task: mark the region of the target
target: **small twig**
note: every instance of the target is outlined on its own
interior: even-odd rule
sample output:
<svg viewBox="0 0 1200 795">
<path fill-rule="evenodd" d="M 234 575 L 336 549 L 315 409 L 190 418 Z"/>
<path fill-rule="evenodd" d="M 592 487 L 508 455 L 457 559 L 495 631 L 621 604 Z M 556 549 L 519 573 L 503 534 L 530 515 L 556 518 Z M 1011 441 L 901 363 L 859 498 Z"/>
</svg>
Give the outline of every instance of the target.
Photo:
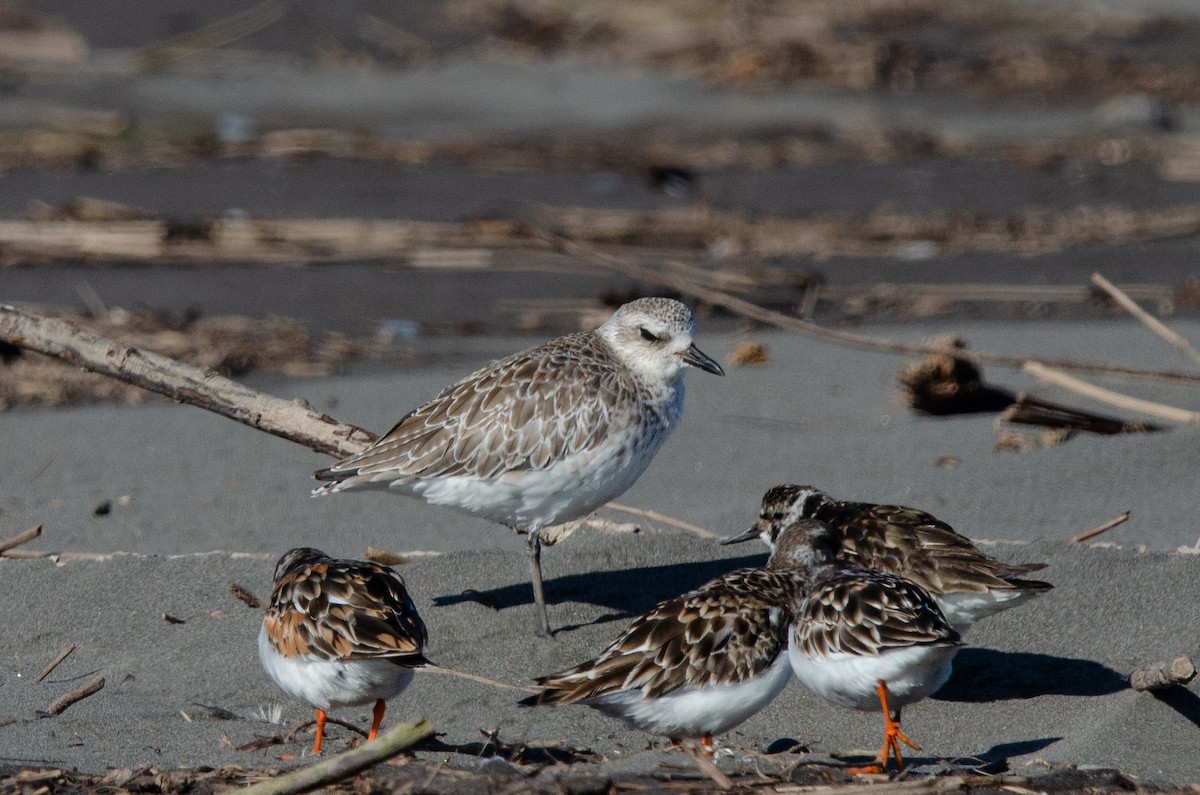
<svg viewBox="0 0 1200 795">
<path fill-rule="evenodd" d="M 261 607 L 261 601 L 245 588 L 236 583 L 231 583 L 229 589 L 232 595 L 252 609 L 257 609 Z"/>
<path fill-rule="evenodd" d="M 1090 539 L 1103 533 L 1123 523 L 1131 518 L 1131 511 L 1125 511 L 1125 512 L 1091 529 L 1072 536 L 1065 540 L 1065 544 L 1075 544 Z"/>
<path fill-rule="evenodd" d="M 170 624 L 185 624 L 186 620 L 174 616 L 168 613 L 164 612 L 162 614 L 162 620 Z"/>
<path fill-rule="evenodd" d="M 262 781 L 243 790 L 246 795 L 286 795 L 299 792 L 345 779 L 386 759 L 433 734 L 432 725 L 426 720 L 422 719 L 410 724 L 401 724 L 381 735 L 373 742 L 363 744 L 315 764 L 289 773 Z"/>
<path fill-rule="evenodd" d="M 1106 404 L 1119 408 L 1182 423 L 1200 423 L 1200 413 L 1187 410 L 1155 402 L 1132 397 L 1093 385 L 1034 361 L 1028 361 L 1022 366 L 1022 370 L 1040 379 Z"/>
<path fill-rule="evenodd" d="M 1169 661 L 1162 661 L 1141 666 L 1130 674 L 1129 679 L 1131 687 L 1137 691 L 1165 690 L 1178 685 L 1185 685 L 1195 679 L 1197 672 L 1195 666 L 1189 658 L 1181 655 L 1176 657 Z"/>
<path fill-rule="evenodd" d="M 60 664 L 72 653 L 76 650 L 77 646 L 75 643 L 71 643 L 60 652 L 42 671 L 35 679 L 35 683 L 40 683 Z"/>
<path fill-rule="evenodd" d="M 39 525 L 7 539 L 0 541 L 0 556 L 4 555 L 8 550 L 32 540 L 42 535 L 43 525 Z"/>
<path fill-rule="evenodd" d="M 98 675 L 81 686 L 59 697 L 45 711 L 46 716 L 57 716 L 74 704 L 100 691 L 105 686 L 105 679 L 103 675 Z"/>
<path fill-rule="evenodd" d="M 718 538 L 717 534 L 703 528 L 669 516 L 650 509 L 638 508 L 614 502 L 608 502 L 605 507 L 618 511 L 640 516 L 651 521 L 659 522 L 689 531 L 701 537 L 713 539 Z"/>
<path fill-rule="evenodd" d="M 440 666 L 432 665 L 413 669 L 418 672 L 438 673 L 455 676 L 479 683 L 499 688 L 529 693 L 539 693 L 539 689 L 530 687 L 505 683 L 478 675 L 472 674 Z"/>
<path fill-rule="evenodd" d="M 732 780 L 721 771 L 699 746 L 698 742 L 694 740 L 685 740 L 682 746 L 693 759 L 698 769 L 715 783 L 721 790 L 730 790 L 733 785 Z"/>
<path fill-rule="evenodd" d="M 1098 273 L 1093 273 L 1091 281 L 1103 290 L 1124 309 L 1174 347 L 1181 351 L 1195 362 L 1200 364 L 1200 352 L 1186 338 L 1170 329 L 1160 321 L 1149 314 L 1121 290 Z"/>
</svg>

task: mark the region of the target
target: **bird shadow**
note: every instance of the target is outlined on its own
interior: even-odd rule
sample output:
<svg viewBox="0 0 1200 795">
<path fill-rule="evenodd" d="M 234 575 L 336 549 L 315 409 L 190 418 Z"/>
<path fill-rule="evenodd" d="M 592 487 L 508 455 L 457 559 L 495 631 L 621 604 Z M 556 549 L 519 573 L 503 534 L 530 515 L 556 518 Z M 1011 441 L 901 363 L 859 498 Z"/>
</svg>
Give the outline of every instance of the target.
<svg viewBox="0 0 1200 795">
<path fill-rule="evenodd" d="M 937 700 L 977 703 L 1035 698 L 1050 695 L 1081 696 L 1099 696 L 1114 693 L 1129 687 L 1127 677 L 1100 663 L 1090 660 L 1024 652 L 1010 652 L 979 648 L 965 648 L 956 655 L 950 680 L 932 697 Z"/>
<path fill-rule="evenodd" d="M 1152 691 L 1156 699 L 1173 709 L 1184 718 L 1200 729 L 1200 696 L 1182 686 L 1175 686 L 1164 690 Z"/>
<path fill-rule="evenodd" d="M 737 568 L 763 565 L 766 556 L 757 554 L 742 557 L 565 575 L 545 580 L 544 584 L 547 604 L 582 602 L 605 608 L 611 611 L 588 624 L 595 624 L 636 616 L 658 603 L 691 590 L 714 578 Z M 498 610 L 533 604 L 532 587 L 526 582 L 485 590 L 470 590 L 434 597 L 433 604 L 440 607 L 473 602 Z M 556 631 L 575 629 L 583 625 L 571 625 Z"/>
</svg>

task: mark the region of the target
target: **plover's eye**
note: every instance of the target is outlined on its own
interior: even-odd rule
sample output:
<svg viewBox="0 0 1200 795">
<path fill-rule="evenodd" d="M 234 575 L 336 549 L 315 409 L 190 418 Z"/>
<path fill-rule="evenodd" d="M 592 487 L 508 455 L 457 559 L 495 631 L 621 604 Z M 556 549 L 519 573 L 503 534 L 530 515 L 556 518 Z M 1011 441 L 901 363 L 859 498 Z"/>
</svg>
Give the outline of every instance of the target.
<svg viewBox="0 0 1200 795">
<path fill-rule="evenodd" d="M 639 330 L 642 338 L 643 339 L 649 342 L 657 342 L 660 338 L 642 326 Z"/>
</svg>

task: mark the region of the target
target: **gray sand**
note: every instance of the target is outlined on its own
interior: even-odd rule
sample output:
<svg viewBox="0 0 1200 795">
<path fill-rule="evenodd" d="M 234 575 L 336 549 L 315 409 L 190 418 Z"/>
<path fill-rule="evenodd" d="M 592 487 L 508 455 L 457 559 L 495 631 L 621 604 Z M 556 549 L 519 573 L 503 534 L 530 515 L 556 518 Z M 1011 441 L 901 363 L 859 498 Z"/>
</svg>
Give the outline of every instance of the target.
<svg viewBox="0 0 1200 795">
<path fill-rule="evenodd" d="M 449 553 L 416 559 L 402 569 L 431 628 L 430 657 L 446 666 L 517 684 L 596 654 L 636 613 L 732 567 L 762 562 L 761 549 L 720 547 L 679 530 L 648 526 L 637 536 L 581 531 L 545 555 L 552 622 L 565 629 L 552 641 L 535 639 L 522 542 L 499 528 L 389 494 L 353 494 L 309 500 L 309 471 L 329 460 L 197 409 L 161 404 L 142 407 L 10 412 L 0 415 L 0 462 L 8 476 L 0 493 L 0 535 L 44 522 L 47 536 L 30 547 L 97 552 L 135 550 L 149 557 L 122 555 L 99 561 L 0 561 L 0 719 L 0 760 L 104 770 L 107 766 L 237 764 L 272 767 L 278 754 L 301 752 L 309 739 L 250 753 L 231 749 L 278 728 L 247 716 L 263 705 L 283 703 L 284 728 L 310 712 L 277 691 L 258 667 L 253 646 L 259 615 L 227 592 L 234 581 L 265 597 L 275 556 L 288 547 L 310 543 L 338 555 L 362 555 L 367 546 Z M 1200 781 L 1195 748 L 1200 710 L 1196 684 L 1161 698 L 1126 690 L 1123 677 L 1141 663 L 1197 652 L 1200 608 L 1194 597 L 1200 557 L 1171 551 L 1195 544 L 1200 530 L 1194 519 L 1196 429 L 1118 438 L 1083 437 L 1030 454 L 994 453 L 993 419 L 986 415 L 937 420 L 915 416 L 892 398 L 897 358 L 834 347 L 779 333 L 757 333 L 773 357 L 767 367 L 732 369 L 725 380 L 689 373 L 688 417 L 624 503 L 657 509 L 724 534 L 750 523 L 763 488 L 781 481 L 810 481 L 839 496 L 911 504 L 931 510 L 1008 560 L 1047 560 L 1052 594 L 976 627 L 944 692 L 906 711 L 905 730 L 925 747 L 917 762 L 979 757 L 1036 773 L 1039 760 L 1117 767 L 1155 782 Z M 498 726 L 505 741 L 559 740 L 609 754 L 612 768 L 654 765 L 662 757 L 642 752 L 650 738 L 583 708 L 518 710 L 519 693 L 426 673 L 392 706 L 387 723 L 424 713 L 451 744 L 479 742 L 478 729 Z M 409 372 L 321 381 L 261 381 L 256 385 L 282 395 L 303 395 L 339 417 L 378 430 L 473 366 L 526 344 L 529 340 L 464 340 L 467 361 Z M 1174 352 L 1129 323 L 1029 324 L 957 324 L 976 347 L 1180 367 Z M 778 738 L 794 737 L 818 755 L 873 749 L 879 741 L 879 716 L 851 713 L 821 702 L 793 684 L 778 701 L 726 739 L 735 749 L 762 750 Z M 1135 518 L 1103 539 L 1125 549 L 1065 547 L 1060 540 L 1129 509 Z M 97 672 L 106 675 L 106 689 L 54 719 L 32 715 Z M 1137 395 L 1195 408 L 1195 388 L 1115 381 Z M 70 641 L 80 648 L 42 684 L 31 679 Z M 703 332 L 698 343 L 722 359 L 737 339 Z M 1034 386 L 1025 376 L 992 368 L 990 381 L 1016 390 Z M 915 341 L 938 327 L 873 328 L 874 333 Z M 234 712 L 238 718 L 216 721 L 202 704 Z M 1037 394 L 1083 405 L 1082 400 L 1042 388 Z M 952 469 L 934 466 L 942 455 L 962 460 Z M 474 588 L 499 611 L 462 595 Z M 105 499 L 114 502 L 108 517 L 91 513 Z M 1196 323 L 1179 323 L 1179 331 L 1200 339 Z M 198 554 L 215 548 L 256 554 Z M 350 735 L 334 727 L 335 749 Z M 366 709 L 342 715 L 362 724 Z"/>
</svg>

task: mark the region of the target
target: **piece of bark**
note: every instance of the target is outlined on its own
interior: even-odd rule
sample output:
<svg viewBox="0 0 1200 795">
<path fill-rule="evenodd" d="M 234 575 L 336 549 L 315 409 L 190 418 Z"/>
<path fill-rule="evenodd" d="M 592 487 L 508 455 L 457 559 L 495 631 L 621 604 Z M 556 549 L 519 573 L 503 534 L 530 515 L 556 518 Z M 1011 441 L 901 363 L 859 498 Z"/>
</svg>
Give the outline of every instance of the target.
<svg viewBox="0 0 1200 795">
<path fill-rule="evenodd" d="M 1162 426 L 1141 420 L 1123 420 L 1031 397 L 1023 393 L 1018 393 L 1013 403 L 1000 414 L 999 419 L 1004 422 L 1083 431 L 1105 435 L 1161 431 Z"/>
<path fill-rule="evenodd" d="M 1130 686 L 1137 691 L 1147 691 L 1164 690 L 1179 685 L 1185 685 L 1193 680 L 1197 673 L 1195 666 L 1188 657 L 1181 655 L 1169 661 L 1162 661 L 1141 666 L 1129 675 Z"/>
</svg>

